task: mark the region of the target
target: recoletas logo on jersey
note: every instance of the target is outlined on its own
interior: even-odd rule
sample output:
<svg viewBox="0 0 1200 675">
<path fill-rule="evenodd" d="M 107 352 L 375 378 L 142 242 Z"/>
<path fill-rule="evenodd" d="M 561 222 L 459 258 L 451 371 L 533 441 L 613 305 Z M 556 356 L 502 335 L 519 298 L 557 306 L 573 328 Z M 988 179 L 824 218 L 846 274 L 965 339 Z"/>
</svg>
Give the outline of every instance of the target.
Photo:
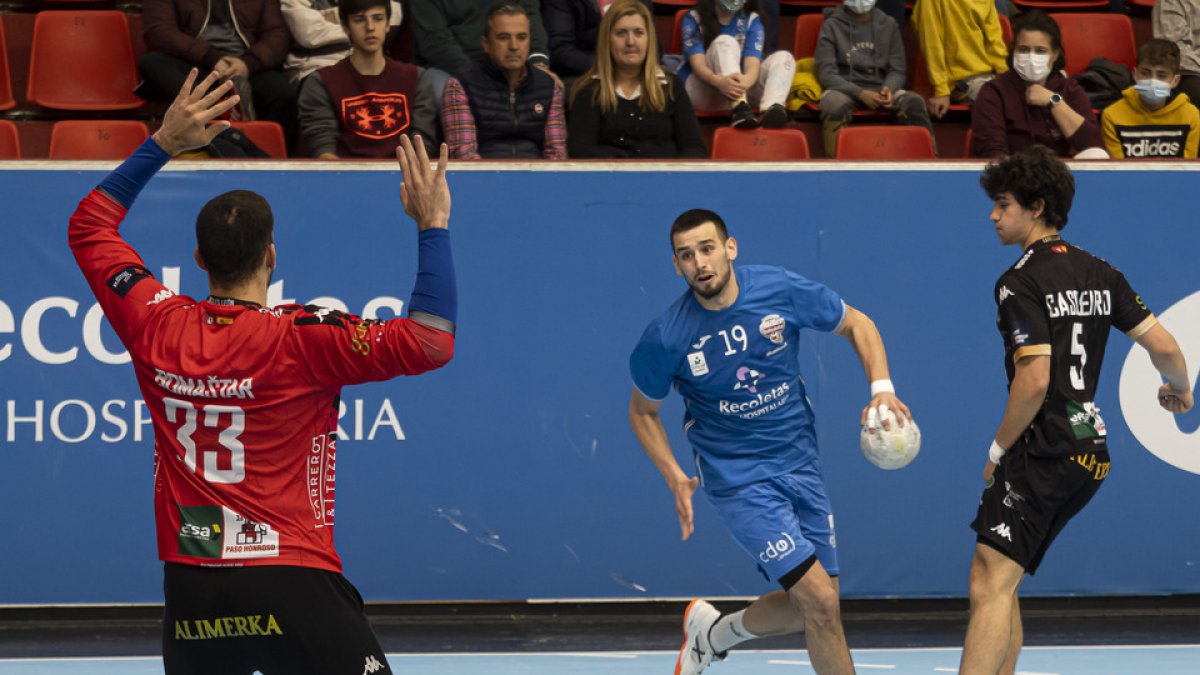
<svg viewBox="0 0 1200 675">
<path fill-rule="evenodd" d="M 759 326 L 759 330 L 761 334 L 772 342 L 779 345 L 783 340 L 783 333 L 786 323 L 782 317 L 776 314 L 771 314 L 764 317 L 761 321 Z"/>
<path fill-rule="evenodd" d="M 1135 344 L 1131 348 L 1122 368 L 1119 385 L 1121 409 L 1126 422 L 1136 439 L 1149 451 L 1163 461 L 1185 471 L 1200 475 L 1200 422 L 1200 406 L 1185 415 L 1177 416 L 1160 408 L 1156 395 L 1162 381 L 1146 350 Z M 1197 369 L 1195 364 L 1200 363 L 1200 290 L 1164 310 L 1158 318 L 1162 324 L 1177 340 L 1189 367 L 1190 385 L 1195 393 L 1197 382 Z"/>
<path fill-rule="evenodd" d="M 409 103 L 406 95 L 397 93 L 385 94 L 369 92 L 358 96 L 342 100 L 342 117 L 346 128 L 356 135 L 366 138 L 381 139 L 392 137 L 410 127 Z"/>
</svg>

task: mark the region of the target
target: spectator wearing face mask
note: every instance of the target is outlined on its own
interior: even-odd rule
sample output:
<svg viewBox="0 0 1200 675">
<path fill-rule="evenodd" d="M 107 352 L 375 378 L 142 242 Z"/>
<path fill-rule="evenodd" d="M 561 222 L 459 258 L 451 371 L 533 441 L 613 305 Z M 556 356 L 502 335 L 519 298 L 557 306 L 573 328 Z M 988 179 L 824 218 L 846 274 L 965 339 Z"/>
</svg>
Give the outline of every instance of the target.
<svg viewBox="0 0 1200 675">
<path fill-rule="evenodd" d="M 1040 10 L 1032 10 L 1022 15 L 1014 24 L 1014 38 L 1009 60 L 1012 69 L 988 82 L 980 92 L 972 112 L 972 156 L 994 158 L 1010 155 L 1033 145 L 1044 145 L 1061 157 L 1073 157 L 1083 151 L 1094 149 L 1088 155 L 1104 154 L 1099 124 L 1092 110 L 1089 96 L 1078 83 L 1062 74 L 1065 61 L 1059 27 L 1053 19 Z"/>
<path fill-rule="evenodd" d="M 1106 150 L 1113 158 L 1196 158 L 1200 139 L 1200 111 L 1191 102 L 1188 94 L 1176 90 L 1180 82 L 1180 50 L 1175 43 L 1162 39 L 1152 39 L 1139 49 L 1134 75 L 1136 84 L 1123 92 L 1123 98 L 1105 109 L 1102 115 L 1102 130 Z"/>
<path fill-rule="evenodd" d="M 837 136 L 841 129 L 851 123 L 852 113 L 857 109 L 892 111 L 901 124 L 924 126 L 933 135 L 929 113 L 920 95 L 904 89 L 906 73 L 904 48 L 900 29 L 895 20 L 875 7 L 875 0 L 844 0 L 843 6 L 825 9 L 825 20 L 821 27 L 814 57 L 819 79 L 823 91 L 820 101 L 822 124 L 826 152 L 832 158 L 835 154 Z"/>
<path fill-rule="evenodd" d="M 730 110 L 732 126 L 742 128 L 764 127 L 777 128 L 785 126 L 789 119 L 785 101 L 793 80 L 795 71 L 795 59 L 788 51 L 778 50 L 764 59 L 764 28 L 758 14 L 758 0 L 698 0 L 682 21 L 681 34 L 686 62 L 678 73 L 696 110 Z M 761 122 L 752 112 L 755 105 L 762 110 Z"/>
</svg>

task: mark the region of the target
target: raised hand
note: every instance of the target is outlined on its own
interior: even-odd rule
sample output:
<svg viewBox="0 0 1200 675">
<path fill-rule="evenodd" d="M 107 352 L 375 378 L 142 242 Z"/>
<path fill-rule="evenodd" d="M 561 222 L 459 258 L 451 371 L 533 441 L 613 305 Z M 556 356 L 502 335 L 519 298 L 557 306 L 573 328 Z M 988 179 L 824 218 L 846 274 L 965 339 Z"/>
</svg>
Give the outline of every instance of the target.
<svg viewBox="0 0 1200 675">
<path fill-rule="evenodd" d="M 215 118 L 232 108 L 240 99 L 236 94 L 222 99 L 234 87 L 230 81 L 213 88 L 220 75 L 213 71 L 196 85 L 197 69 L 193 68 L 189 73 L 177 96 L 165 114 L 162 125 L 152 136 L 163 150 L 174 156 L 186 151 L 206 146 L 220 133 L 230 126 L 228 122 L 222 121 L 210 124 Z"/>
<path fill-rule="evenodd" d="M 407 135 L 403 135 L 395 153 L 403 176 L 400 193 L 405 212 L 417 222 L 419 230 L 435 228 L 447 229 L 451 207 L 451 195 L 446 179 L 446 171 L 448 163 L 448 147 L 445 143 L 441 144 L 438 165 L 433 167 L 425 149 L 423 141 L 418 134 L 415 145 Z"/>
</svg>

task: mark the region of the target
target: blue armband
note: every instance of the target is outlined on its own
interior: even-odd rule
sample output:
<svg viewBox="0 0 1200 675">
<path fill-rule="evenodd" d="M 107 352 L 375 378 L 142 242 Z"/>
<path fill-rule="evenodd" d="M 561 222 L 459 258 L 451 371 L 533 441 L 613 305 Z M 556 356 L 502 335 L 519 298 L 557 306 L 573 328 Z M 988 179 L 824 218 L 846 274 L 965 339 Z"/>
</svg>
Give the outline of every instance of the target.
<svg viewBox="0 0 1200 675">
<path fill-rule="evenodd" d="M 140 192 L 150 180 L 171 158 L 152 138 L 148 138 L 135 152 L 101 182 L 98 188 L 127 209 L 131 206 Z"/>
<path fill-rule="evenodd" d="M 423 312 L 456 323 L 457 307 L 457 290 L 448 229 L 434 228 L 418 232 L 418 270 L 408 312 Z"/>
</svg>

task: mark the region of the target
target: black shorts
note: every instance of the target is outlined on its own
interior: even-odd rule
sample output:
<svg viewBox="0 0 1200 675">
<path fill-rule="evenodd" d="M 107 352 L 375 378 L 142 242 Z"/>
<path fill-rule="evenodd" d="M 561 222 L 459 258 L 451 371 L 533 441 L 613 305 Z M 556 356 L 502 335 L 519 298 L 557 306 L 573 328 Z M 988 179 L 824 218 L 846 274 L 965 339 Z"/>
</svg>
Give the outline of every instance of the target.
<svg viewBox="0 0 1200 675">
<path fill-rule="evenodd" d="M 392 673 L 382 650 L 366 618 L 360 594 L 340 573 L 290 566 L 268 566 L 233 568 L 214 568 L 168 563 L 164 567 L 165 613 L 163 631 L 163 659 L 167 675 L 251 675 L 257 671 L 265 675 L 351 675 Z"/>
<path fill-rule="evenodd" d="M 983 491 L 976 517 L 971 526 L 977 533 L 977 541 L 996 549 L 1019 564 L 1031 575 L 1036 571 L 1051 543 L 1067 524 L 1092 498 L 1109 472 L 1110 465 L 1107 451 L 1083 453 L 1066 458 L 1039 457 L 1030 454 L 1028 444 L 1023 438 L 1008 452 L 996 470 L 994 484 Z"/>
</svg>

